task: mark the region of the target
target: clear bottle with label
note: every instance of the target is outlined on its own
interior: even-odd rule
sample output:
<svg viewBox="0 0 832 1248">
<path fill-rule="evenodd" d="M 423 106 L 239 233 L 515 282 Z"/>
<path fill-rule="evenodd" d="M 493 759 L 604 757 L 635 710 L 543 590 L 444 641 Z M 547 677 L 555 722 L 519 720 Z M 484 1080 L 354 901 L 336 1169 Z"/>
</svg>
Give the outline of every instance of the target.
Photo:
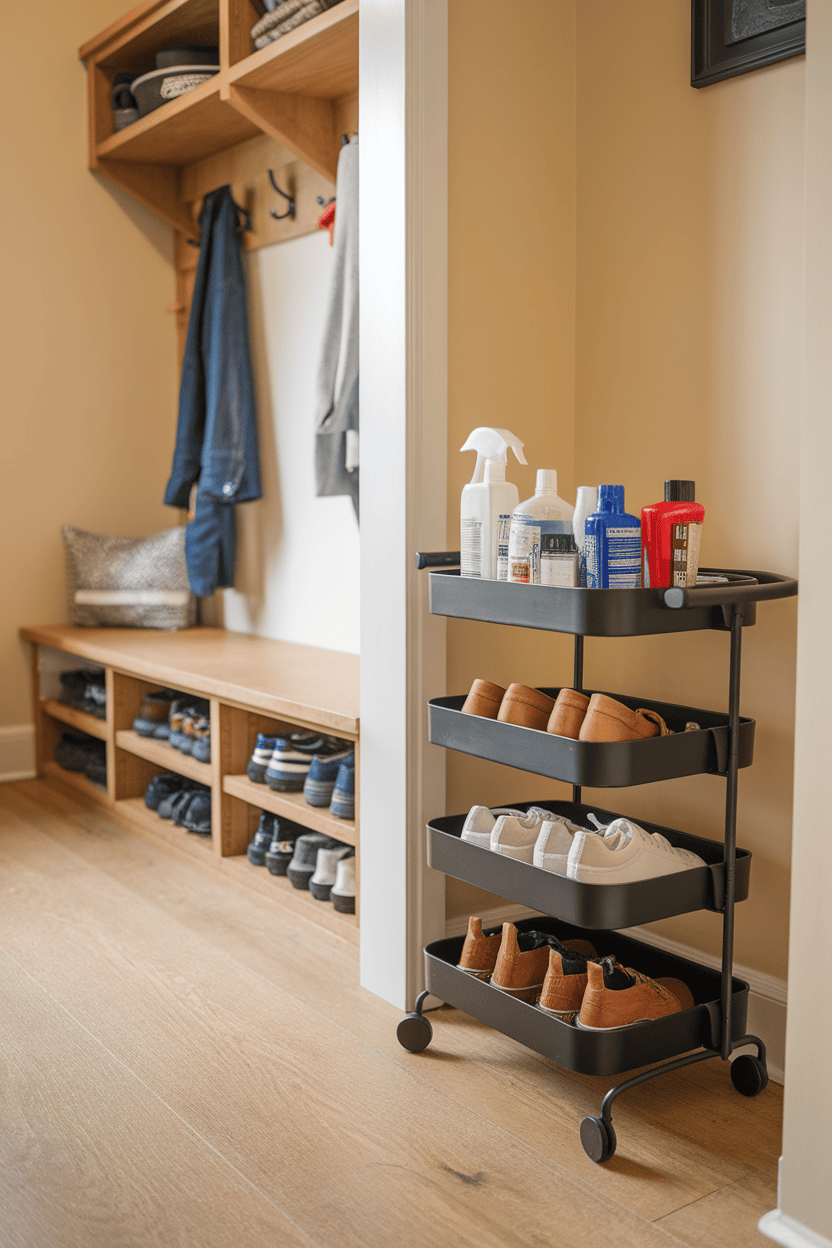
<svg viewBox="0 0 832 1248">
<path fill-rule="evenodd" d="M 626 513 L 624 509 L 624 485 L 603 484 L 598 487 L 597 509 L 586 519 L 585 528 L 587 588 L 638 588 L 641 584 L 641 523 L 638 517 Z"/>
<path fill-rule="evenodd" d="M 518 504 L 512 513 L 509 537 L 508 580 L 519 583 L 541 583 L 541 541 L 544 536 L 559 535 L 572 535 L 572 519 L 574 508 L 557 494 L 557 470 L 538 469 L 534 496 Z"/>
</svg>

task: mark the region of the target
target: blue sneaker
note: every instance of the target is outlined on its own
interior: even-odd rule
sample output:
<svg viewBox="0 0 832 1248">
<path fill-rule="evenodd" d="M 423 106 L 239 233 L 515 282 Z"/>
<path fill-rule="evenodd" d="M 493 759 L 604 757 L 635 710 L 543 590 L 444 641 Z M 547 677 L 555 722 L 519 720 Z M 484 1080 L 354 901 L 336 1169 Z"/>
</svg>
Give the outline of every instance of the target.
<svg viewBox="0 0 832 1248">
<path fill-rule="evenodd" d="M 303 788 L 303 792 L 307 803 L 314 807 L 329 807 L 340 766 L 344 763 L 354 766 L 354 751 L 324 756 L 316 755 L 312 760 Z"/>
<path fill-rule="evenodd" d="M 317 756 L 333 756 L 339 749 L 344 758 L 347 752 L 343 747 L 344 743 L 324 736 L 306 732 L 297 732 L 286 737 L 277 739 L 272 757 L 265 774 L 266 783 L 275 791 L 298 792 L 302 790 L 313 759 Z"/>
<path fill-rule="evenodd" d="M 270 762 L 279 738 L 266 736 L 265 734 L 258 734 L 254 750 L 246 768 L 247 777 L 254 783 L 265 783 L 265 774 Z"/>
<path fill-rule="evenodd" d="M 330 812 L 338 818 L 354 820 L 355 816 L 355 759 L 353 754 L 350 760 L 343 761 L 339 769 L 332 794 Z"/>
</svg>

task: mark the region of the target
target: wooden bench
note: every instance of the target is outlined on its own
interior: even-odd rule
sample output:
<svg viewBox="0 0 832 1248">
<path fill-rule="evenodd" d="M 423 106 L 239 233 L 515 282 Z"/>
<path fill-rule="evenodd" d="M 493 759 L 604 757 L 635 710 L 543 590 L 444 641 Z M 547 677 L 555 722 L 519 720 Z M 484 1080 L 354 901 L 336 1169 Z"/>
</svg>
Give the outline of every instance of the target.
<svg viewBox="0 0 832 1248">
<path fill-rule="evenodd" d="M 88 629 L 60 625 L 22 628 L 20 635 L 32 648 L 32 686 L 38 774 L 48 782 L 110 809 L 115 818 L 132 832 L 197 865 L 295 911 L 355 942 L 358 938 L 358 916 L 344 915 L 247 860 L 246 849 L 263 809 L 287 817 L 359 849 L 357 800 L 355 822 L 336 818 L 327 809 L 309 807 L 301 793 L 279 793 L 247 779 L 246 768 L 258 731 L 273 735 L 301 727 L 325 731 L 359 745 L 359 657 L 202 626 L 175 634 L 141 629 Z M 210 699 L 211 763 L 200 763 L 162 741 L 138 736 L 131 727 L 146 693 L 165 687 Z M 212 837 L 203 839 L 161 819 L 144 805 L 143 794 L 153 775 L 167 769 L 212 787 Z M 79 729 L 107 743 L 107 789 L 98 788 L 82 774 L 64 770 L 54 761 L 54 748 L 66 726 Z M 59 702 L 59 672 L 87 664 L 105 668 L 108 712 L 104 721 Z"/>
</svg>

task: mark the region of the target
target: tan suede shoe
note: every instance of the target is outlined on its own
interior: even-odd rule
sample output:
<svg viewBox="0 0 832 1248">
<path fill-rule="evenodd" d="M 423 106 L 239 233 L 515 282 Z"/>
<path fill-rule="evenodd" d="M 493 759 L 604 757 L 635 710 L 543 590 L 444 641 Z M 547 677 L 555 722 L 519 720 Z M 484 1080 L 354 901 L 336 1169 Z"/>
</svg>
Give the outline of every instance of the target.
<svg viewBox="0 0 832 1248">
<path fill-rule="evenodd" d="M 596 693 L 591 696 L 584 720 L 579 733 L 579 740 L 583 742 L 615 742 L 643 740 L 671 733 L 662 717 L 656 712 L 641 708 L 634 711 L 623 704 L 605 695 Z"/>
<path fill-rule="evenodd" d="M 573 689 L 565 688 L 558 693 L 553 710 L 547 724 L 547 732 L 557 735 L 577 740 L 590 702 L 590 697 Z"/>
<path fill-rule="evenodd" d="M 569 950 L 587 957 L 595 957 L 595 951 L 589 942 L 577 940 L 562 943 L 549 934 L 535 931 L 526 931 L 519 933 L 513 924 L 504 922 L 500 947 L 491 980 L 492 986 L 530 1004 L 534 1004 L 541 992 L 549 961 L 549 946 L 562 950 Z"/>
<path fill-rule="evenodd" d="M 497 959 L 502 939 L 502 933 L 484 936 L 482 929 L 482 921 L 479 917 L 469 916 L 468 929 L 459 963 L 458 968 L 479 979 L 486 981 L 490 979 Z"/>
<path fill-rule="evenodd" d="M 555 704 L 552 698 L 536 689 L 519 684 L 511 684 L 504 695 L 497 717 L 499 721 L 544 731 Z"/>
<path fill-rule="evenodd" d="M 496 719 L 506 690 L 488 681 L 475 679 L 461 709 L 463 713 L 475 715 L 492 719 Z"/>
<path fill-rule="evenodd" d="M 587 962 L 588 982 L 578 1016 L 578 1025 L 589 1030 L 617 1030 L 640 1021 L 659 1019 L 692 1007 L 694 1003 L 691 992 L 683 982 L 674 978 L 652 979 L 636 971 L 613 964 L 611 959 L 605 959 L 604 963 Z"/>
</svg>

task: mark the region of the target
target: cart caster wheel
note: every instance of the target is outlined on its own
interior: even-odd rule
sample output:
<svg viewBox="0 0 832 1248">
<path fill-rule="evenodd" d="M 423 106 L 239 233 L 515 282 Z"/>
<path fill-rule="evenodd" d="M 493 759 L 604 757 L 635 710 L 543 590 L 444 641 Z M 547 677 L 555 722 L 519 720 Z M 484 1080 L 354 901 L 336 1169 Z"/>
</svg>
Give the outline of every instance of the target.
<svg viewBox="0 0 832 1248">
<path fill-rule="evenodd" d="M 416 1013 L 411 1013 L 400 1020 L 397 1026 L 396 1036 L 401 1046 L 412 1053 L 418 1053 L 424 1050 L 429 1044 L 433 1035 L 431 1023 L 423 1015 Z"/>
<path fill-rule="evenodd" d="M 615 1152 L 617 1143 L 615 1133 L 611 1123 L 607 1124 L 601 1118 L 585 1117 L 581 1123 L 580 1130 L 581 1142 L 584 1150 L 591 1160 L 597 1163 L 603 1162 L 612 1156 Z"/>
<path fill-rule="evenodd" d="M 766 1066 L 755 1056 L 745 1054 L 738 1057 L 731 1063 L 730 1070 L 731 1080 L 735 1089 L 742 1095 L 748 1097 L 755 1097 L 764 1090 L 768 1082 L 768 1076 Z"/>
</svg>

